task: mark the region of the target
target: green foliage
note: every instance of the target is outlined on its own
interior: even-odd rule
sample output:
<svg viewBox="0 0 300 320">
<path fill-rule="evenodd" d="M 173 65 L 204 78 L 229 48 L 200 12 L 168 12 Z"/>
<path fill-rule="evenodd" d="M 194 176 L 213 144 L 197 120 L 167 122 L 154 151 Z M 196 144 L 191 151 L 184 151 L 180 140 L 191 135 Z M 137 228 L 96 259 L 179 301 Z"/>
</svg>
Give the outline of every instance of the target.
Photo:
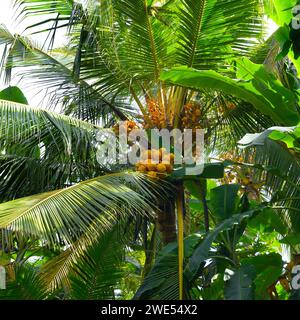
<svg viewBox="0 0 300 320">
<path fill-rule="evenodd" d="M 230 184 L 232 185 L 223 185 L 215 188 L 211 190 L 210 197 L 209 205 L 216 218 L 219 222 L 231 217 L 233 214 L 237 213 L 238 199 L 237 194 L 239 189 L 239 185 Z"/>
<path fill-rule="evenodd" d="M 114 229 L 98 239 L 100 241 L 88 249 L 84 256 L 81 257 L 73 266 L 69 274 L 71 290 L 70 295 L 71 299 L 90 300 L 99 300 L 114 299 L 115 297 L 114 289 L 118 288 L 122 279 L 125 275 L 124 268 L 122 268 L 122 264 L 124 264 L 124 245 L 119 238 L 118 233 L 118 229 L 116 226 Z"/>
<path fill-rule="evenodd" d="M 39 270 L 33 267 L 28 264 L 24 265 L 17 266 L 13 272 L 14 274 L 14 278 L 9 280 L 7 284 L 7 288 L 4 290 L 0 290 L 0 300 L 42 300 L 47 298 L 47 291 L 40 277 Z"/>
<path fill-rule="evenodd" d="M 223 178 L 224 174 L 224 167 L 223 163 L 205 163 L 202 165 L 189 167 L 187 166 L 180 167 L 175 169 L 172 173 L 169 178 L 171 181 L 174 180 L 182 180 L 189 181 L 203 179 L 218 179 Z M 192 174 L 187 170 L 190 170 L 196 173 L 201 172 L 200 174 Z"/>
<path fill-rule="evenodd" d="M 5 100 L 28 105 L 28 102 L 22 91 L 17 87 L 13 87 L 11 86 L 5 89 L 0 92 L 0 100 Z"/>
<path fill-rule="evenodd" d="M 300 151 L 300 128 L 298 125 L 293 131 L 289 132 L 285 132 L 275 131 L 277 130 L 272 131 L 268 137 L 273 140 L 278 141 L 285 143 L 288 149 L 291 149 L 298 152 Z"/>
<path fill-rule="evenodd" d="M 226 300 L 253 300 L 254 296 L 254 289 L 252 280 L 253 276 L 253 269 L 251 265 L 242 266 L 238 269 L 233 271 L 233 275 L 230 276 L 230 279 L 225 282 L 225 291 L 224 295 Z"/>
<path fill-rule="evenodd" d="M 296 104 L 297 100 L 293 93 L 282 85 L 273 75 L 268 73 L 263 66 L 255 65 L 246 59 L 242 59 L 238 65 L 238 75 L 241 80 L 233 80 L 213 71 L 202 71 L 190 69 L 184 67 L 176 68 L 162 73 L 161 79 L 170 83 L 198 90 L 217 90 L 234 96 L 250 103 L 264 114 L 268 115 L 275 121 L 280 124 L 287 125 L 296 125 L 299 121 L 299 116 L 296 110 Z"/>
<path fill-rule="evenodd" d="M 102 233 L 111 228 L 116 221 L 134 214 L 150 215 L 154 207 L 151 203 L 151 188 L 153 197 L 159 196 L 155 188 L 155 183 L 138 173 L 119 173 L 117 174 L 106 175 L 79 183 L 68 188 L 23 198 L 0 204 L 0 228 L 8 228 L 18 231 L 21 229 L 25 234 L 38 237 L 47 241 L 52 245 L 60 241 L 66 244 L 70 244 L 77 239 L 80 232 L 86 232 L 87 237 L 86 241 L 94 239 L 95 234 Z"/>
<path fill-rule="evenodd" d="M 169 244 L 161 250 L 151 271 L 144 280 L 141 286 L 138 290 L 134 298 L 135 299 L 178 299 L 178 289 L 179 285 L 178 280 L 178 246 L 176 242 Z M 194 249 L 198 245 L 201 240 L 200 235 L 194 234 L 184 240 L 185 265 L 188 269 L 188 261 Z M 188 296 L 189 284 L 187 280 L 185 290 Z M 186 270 L 185 275 L 186 277 Z"/>
<path fill-rule="evenodd" d="M 205 273 L 204 265 L 206 260 L 213 256 L 213 252 L 210 251 L 213 243 L 221 233 L 232 229 L 235 225 L 240 224 L 243 220 L 252 216 L 256 211 L 250 211 L 243 213 L 233 215 L 216 226 L 215 229 L 208 234 L 202 239 L 201 234 L 195 234 L 185 239 L 184 244 L 185 248 L 184 271 L 184 278 L 185 296 L 188 297 L 192 294 L 193 283 L 197 280 L 199 276 Z M 142 284 L 135 297 L 137 299 L 178 299 L 178 266 L 177 243 L 172 243 L 165 247 L 160 253 L 151 271 Z"/>
<path fill-rule="evenodd" d="M 296 0 L 282 0 L 284 1 L 277 0 L 271 1 L 265 0 L 264 5 L 266 13 L 270 19 L 272 19 L 277 25 L 279 27 L 274 36 L 280 47 L 281 51 L 277 56 L 277 60 L 282 59 L 287 56 L 292 60 L 296 67 L 298 72 L 300 67 L 298 59 L 300 51 L 299 50 L 299 30 L 295 30 L 292 25 L 292 20 L 294 17 L 292 9 L 300 2 Z"/>
</svg>

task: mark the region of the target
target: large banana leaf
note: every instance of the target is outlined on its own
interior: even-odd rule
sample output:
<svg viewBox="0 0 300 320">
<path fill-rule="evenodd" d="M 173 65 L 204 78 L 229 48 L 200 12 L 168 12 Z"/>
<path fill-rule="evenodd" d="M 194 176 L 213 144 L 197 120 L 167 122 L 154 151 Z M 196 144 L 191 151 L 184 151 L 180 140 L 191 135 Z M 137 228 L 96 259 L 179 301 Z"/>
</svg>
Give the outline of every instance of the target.
<svg viewBox="0 0 300 320">
<path fill-rule="evenodd" d="M 299 5 L 299 1 L 295 0 L 264 0 L 264 5 L 265 11 L 268 17 L 276 23 L 279 29 L 275 33 L 274 35 L 281 49 L 281 52 L 278 56 L 278 58 L 283 58 L 287 55 L 293 63 L 296 68 L 299 76 L 300 65 L 298 57 L 299 57 L 298 38 L 299 40 L 299 30 L 295 30 L 292 26 L 292 20 L 294 17 L 292 9 L 297 5 Z"/>
<path fill-rule="evenodd" d="M 297 100 L 294 93 L 284 87 L 271 75 L 266 72 L 263 66 L 256 65 L 246 60 L 242 60 L 240 64 L 241 72 L 240 70 L 239 75 L 245 78 L 245 81 L 231 79 L 221 75 L 213 71 L 203 71 L 195 70 L 184 67 L 178 67 L 162 73 L 161 79 L 169 82 L 173 84 L 198 90 L 213 90 L 222 92 L 236 97 L 250 103 L 261 112 L 269 116 L 279 124 L 288 125 L 296 125 L 299 121 L 299 115 L 296 110 Z"/>
<path fill-rule="evenodd" d="M 238 269 L 234 270 L 229 280 L 225 282 L 225 286 L 224 295 L 226 300 L 254 300 L 254 289 L 253 278 L 255 273 L 251 265 L 246 265 L 248 266 L 243 266 Z"/>
<path fill-rule="evenodd" d="M 17 87 L 13 87 L 11 86 L 5 89 L 0 92 L 0 100 L 6 100 L 22 104 L 28 104 L 28 102 L 25 96 L 21 90 Z"/>
<path fill-rule="evenodd" d="M 218 221 L 222 221 L 228 218 L 237 212 L 237 207 L 239 198 L 238 193 L 240 186 L 236 184 L 227 184 L 214 188 L 210 192 L 210 197 L 209 206 L 214 215 L 218 220 Z"/>
<path fill-rule="evenodd" d="M 281 26 L 279 25 L 289 24 L 292 17 L 292 8 L 296 5 L 298 1 L 296 0 L 264 0 L 264 6 L 266 14 L 278 25 Z"/>
</svg>

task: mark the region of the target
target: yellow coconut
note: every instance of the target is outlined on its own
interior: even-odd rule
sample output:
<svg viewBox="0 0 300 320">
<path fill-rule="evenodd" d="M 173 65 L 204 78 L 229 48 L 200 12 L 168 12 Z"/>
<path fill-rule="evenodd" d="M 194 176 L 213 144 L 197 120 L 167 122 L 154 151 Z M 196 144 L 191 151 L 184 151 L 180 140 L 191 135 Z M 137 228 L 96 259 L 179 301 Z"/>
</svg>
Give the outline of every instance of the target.
<svg viewBox="0 0 300 320">
<path fill-rule="evenodd" d="M 156 164 L 154 163 L 148 163 L 147 165 L 147 169 L 149 172 L 152 171 L 156 171 Z"/>
<path fill-rule="evenodd" d="M 148 174 L 150 177 L 155 178 L 157 177 L 157 172 L 153 171 L 149 171 Z"/>
<path fill-rule="evenodd" d="M 156 168 L 158 172 L 162 173 L 167 171 L 166 165 L 161 163 L 157 165 Z"/>
<path fill-rule="evenodd" d="M 137 169 L 139 172 L 146 172 L 147 171 L 147 167 L 142 164 L 140 164 Z"/>
</svg>

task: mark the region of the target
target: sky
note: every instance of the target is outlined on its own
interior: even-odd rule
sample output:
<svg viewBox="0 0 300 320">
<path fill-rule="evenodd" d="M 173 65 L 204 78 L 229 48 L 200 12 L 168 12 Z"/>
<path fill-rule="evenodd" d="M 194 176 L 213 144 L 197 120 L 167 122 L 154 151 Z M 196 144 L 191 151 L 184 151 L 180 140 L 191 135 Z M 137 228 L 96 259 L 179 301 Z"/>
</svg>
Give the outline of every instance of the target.
<svg viewBox="0 0 300 320">
<path fill-rule="evenodd" d="M 14 0 L 0 0 L 0 24 L 2 24 L 6 25 L 9 30 L 13 33 L 23 34 L 27 34 L 26 35 L 30 33 L 30 31 L 24 31 L 27 25 L 29 25 L 35 23 L 36 21 L 40 21 L 40 17 L 36 18 L 29 18 L 22 22 L 20 18 L 16 12 L 14 11 L 16 11 L 12 4 Z M 38 41 L 42 42 L 45 37 L 45 35 L 34 35 L 33 38 Z M 64 41 L 63 34 L 61 33 L 58 38 L 58 44 L 64 43 Z"/>
<path fill-rule="evenodd" d="M 13 14 L 11 6 L 11 0 L 1 0 L 0 17 L 0 23 L 3 24 L 4 24 L 12 30 L 17 31 L 17 27 L 15 23 L 14 24 Z"/>
<path fill-rule="evenodd" d="M 22 22 L 19 16 L 19 19 L 12 4 L 14 2 L 11 0 L 0 0 L 0 24 L 4 24 L 13 35 L 15 33 L 23 35 L 29 35 L 30 31 L 25 30 L 27 25 L 33 24 L 37 21 L 39 21 L 39 18 L 29 18 Z M 24 92 L 28 100 L 30 105 L 35 106 L 39 106 L 42 99 L 42 93 L 38 94 L 35 90 L 26 88 L 25 89 L 24 84 L 20 83 L 17 79 L 13 79 L 12 85 L 18 85 Z M 66 37 L 65 39 L 63 30 L 56 35 L 56 46 L 62 46 L 66 41 Z M 32 35 L 31 38 L 40 43 L 43 44 L 45 40 L 47 33 Z M 6 86 L 1 78 L 0 83 L 0 90 L 6 87 Z M 0 48 L 0 59 L 1 61 L 2 49 L 4 48 Z"/>
</svg>

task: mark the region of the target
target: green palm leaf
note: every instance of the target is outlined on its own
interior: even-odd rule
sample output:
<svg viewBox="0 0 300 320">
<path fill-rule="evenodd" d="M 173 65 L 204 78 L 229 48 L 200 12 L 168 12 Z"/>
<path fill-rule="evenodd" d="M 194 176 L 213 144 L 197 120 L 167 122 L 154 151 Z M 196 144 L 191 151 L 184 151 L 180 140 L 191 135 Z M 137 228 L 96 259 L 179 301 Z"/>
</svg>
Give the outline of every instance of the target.
<svg viewBox="0 0 300 320">
<path fill-rule="evenodd" d="M 61 188 L 83 180 L 93 178 L 107 172 L 97 160 L 97 134 L 100 128 L 89 123 L 64 115 L 11 102 L 0 100 L 0 112 L 1 116 L 0 125 L 0 175 L 4 178 L 0 180 L 1 199 L 3 200 Z"/>
<path fill-rule="evenodd" d="M 122 101 L 112 101 L 111 96 L 105 97 L 101 95 L 88 83 L 79 77 L 73 70 L 74 56 L 74 50 L 67 48 L 62 48 L 49 52 L 45 51 L 42 47 L 28 38 L 17 35 L 12 35 L 4 26 L 0 26 L 0 43 L 4 43 L 8 51 L 7 56 L 4 52 L 2 62 L 2 72 L 5 72 L 6 81 L 10 82 L 12 69 L 21 70 L 22 76 L 22 81 L 35 90 L 39 89 L 44 92 L 43 99 L 47 98 L 47 107 L 57 110 L 57 106 L 60 105 L 64 111 L 78 118 L 96 123 L 101 118 L 107 122 L 114 116 L 124 120 L 126 119 L 125 113 L 129 111 L 128 105 Z"/>
<path fill-rule="evenodd" d="M 84 264 L 87 261 L 91 260 L 92 265 L 94 265 L 93 256 L 96 256 L 96 259 L 101 259 L 106 257 L 98 257 L 99 254 L 102 255 L 102 250 L 106 254 L 113 258 L 116 258 L 115 262 L 119 264 L 123 258 L 122 254 L 124 250 L 124 246 L 127 239 L 124 239 L 124 235 L 120 236 L 122 234 L 123 226 L 123 221 L 116 222 L 110 229 L 105 232 L 98 227 L 98 224 L 101 223 L 101 219 L 95 219 L 87 228 L 86 232 L 79 237 L 75 242 L 57 256 L 46 263 L 41 269 L 43 282 L 50 292 L 58 288 L 63 287 L 69 291 L 70 291 L 72 286 L 71 281 L 70 274 L 76 270 L 76 266 Z M 106 246 L 110 248 L 113 247 L 115 249 L 106 251 Z M 97 272 L 96 268 L 91 274 Z M 94 252 L 94 247 L 99 248 Z M 93 237 L 89 237 L 91 233 L 93 233 Z M 96 264 L 102 264 L 98 260 Z M 120 269 L 116 273 L 120 274 Z"/>
<path fill-rule="evenodd" d="M 111 228 L 116 222 L 125 217 L 132 215 L 140 214 L 150 216 L 153 212 L 153 204 L 158 197 L 166 193 L 162 190 L 158 189 L 155 182 L 138 173 L 121 173 L 108 175 L 85 181 L 65 189 L 57 190 L 34 196 L 27 197 L 4 203 L 0 205 L 0 228 L 7 228 L 11 230 L 20 231 L 26 234 L 32 235 L 45 240 L 51 245 L 58 243 L 71 244 L 83 233 L 89 231 L 88 237 L 92 238 L 98 229 L 103 233 Z M 95 220 L 98 223 L 92 224 Z"/>
<path fill-rule="evenodd" d="M 40 109 L 34 108 L 24 105 L 2 100 L 0 100 L 0 112 L 1 116 L 0 125 L 0 138 L 9 141 L 23 141 L 35 135 L 38 144 L 46 136 L 51 137 L 53 141 L 57 143 L 57 147 L 62 142 L 66 151 L 70 153 L 75 139 L 88 147 L 95 133 L 96 128 L 100 128 L 86 122 L 70 117 L 56 113 Z"/>
<path fill-rule="evenodd" d="M 114 289 L 118 288 L 117 286 L 125 275 L 125 271 L 121 268 L 124 263 L 125 253 L 124 243 L 120 238 L 120 234 L 117 226 L 100 238 L 96 244 L 89 248 L 85 255 L 73 265 L 69 275 L 71 287 L 70 295 L 72 299 L 89 300 L 97 300 L 114 299 Z"/>
<path fill-rule="evenodd" d="M 0 290 L 0 300 L 42 300 L 46 299 L 48 294 L 46 288 L 42 282 L 40 276 L 39 270 L 27 264 L 24 265 L 20 265 L 16 267 L 13 272 L 15 273 L 15 279 L 10 279 L 7 284 L 7 288 L 4 290 Z"/>
<path fill-rule="evenodd" d="M 178 34 L 179 39 L 178 62 L 179 64 L 203 70 L 210 69 L 218 69 L 219 66 L 225 71 L 228 59 L 240 55 L 247 55 L 255 43 L 250 38 L 259 38 L 262 34 L 261 11 L 261 5 L 260 1 L 254 0 L 249 1 L 231 0 L 212 1 L 202 0 L 197 1 L 189 0 L 177 1 L 180 8 Z"/>
</svg>

